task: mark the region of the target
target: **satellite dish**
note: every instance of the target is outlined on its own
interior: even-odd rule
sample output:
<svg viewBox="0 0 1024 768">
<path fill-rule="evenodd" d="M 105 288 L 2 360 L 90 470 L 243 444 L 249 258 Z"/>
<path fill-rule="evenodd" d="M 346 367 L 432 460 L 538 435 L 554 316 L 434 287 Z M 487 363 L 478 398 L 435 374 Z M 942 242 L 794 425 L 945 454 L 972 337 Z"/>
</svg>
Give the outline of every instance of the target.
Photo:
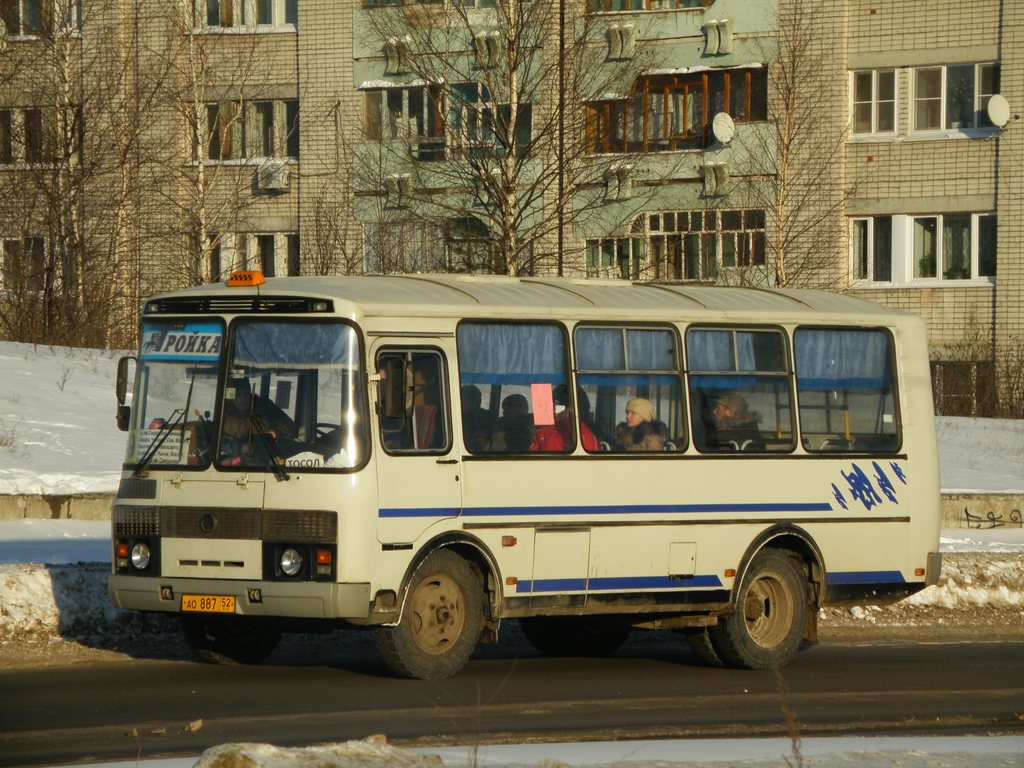
<svg viewBox="0 0 1024 768">
<path fill-rule="evenodd" d="M 712 134 L 717 141 L 722 144 L 727 144 L 731 141 L 735 134 L 735 127 L 734 122 L 730 115 L 724 112 L 719 112 L 714 117 L 712 123 Z"/>
<path fill-rule="evenodd" d="M 988 117 L 992 124 L 1002 129 L 1010 121 L 1010 109 L 1009 104 L 1006 98 L 1000 94 L 994 94 L 989 99 L 986 110 Z"/>
</svg>

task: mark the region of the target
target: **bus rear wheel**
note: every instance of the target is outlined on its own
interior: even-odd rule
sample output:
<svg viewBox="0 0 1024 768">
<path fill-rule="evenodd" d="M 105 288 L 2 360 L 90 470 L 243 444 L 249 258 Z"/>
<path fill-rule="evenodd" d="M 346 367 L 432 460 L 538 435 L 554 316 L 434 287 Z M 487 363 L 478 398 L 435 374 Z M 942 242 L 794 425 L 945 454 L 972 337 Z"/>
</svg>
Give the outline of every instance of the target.
<svg viewBox="0 0 1024 768">
<path fill-rule="evenodd" d="M 465 559 L 448 550 L 438 550 L 427 556 L 416 569 L 411 577 L 401 617 L 397 625 L 377 628 L 374 634 L 375 643 L 384 661 L 391 670 L 402 677 L 425 679 L 440 679 L 452 676 L 463 667 L 475 649 L 481 632 L 483 613 L 483 592 L 480 578 Z"/>
<path fill-rule="evenodd" d="M 563 657 L 579 656 L 588 657 L 597 657 L 610 655 L 620 647 L 629 637 L 631 627 L 595 618 L 594 617 L 526 617 L 519 620 L 521 628 L 528 641 L 538 650 L 548 656 Z"/>
<path fill-rule="evenodd" d="M 202 661 L 218 664 L 255 664 L 269 656 L 279 643 L 281 636 L 280 631 L 271 625 L 240 616 L 210 617 L 199 615 L 181 614 L 181 626 L 187 643 L 195 655 Z"/>
<path fill-rule="evenodd" d="M 804 577 L 795 558 L 781 551 L 768 549 L 757 554 L 746 571 L 737 594 L 735 610 L 708 631 L 715 653 L 726 665 L 748 669 L 765 669 L 784 666 L 796 653 L 801 643 L 808 604 L 807 591 Z"/>
</svg>

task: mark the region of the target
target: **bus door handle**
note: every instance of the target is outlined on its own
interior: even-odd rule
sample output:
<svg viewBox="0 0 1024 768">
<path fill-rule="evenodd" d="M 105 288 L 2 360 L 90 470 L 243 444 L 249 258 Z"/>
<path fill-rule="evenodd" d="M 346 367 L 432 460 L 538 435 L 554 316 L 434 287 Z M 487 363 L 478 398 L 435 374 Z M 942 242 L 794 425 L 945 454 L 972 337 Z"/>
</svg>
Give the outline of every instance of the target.
<svg viewBox="0 0 1024 768">
<path fill-rule="evenodd" d="M 459 463 L 459 459 L 438 459 L 436 463 L 440 465 L 455 465 Z"/>
</svg>

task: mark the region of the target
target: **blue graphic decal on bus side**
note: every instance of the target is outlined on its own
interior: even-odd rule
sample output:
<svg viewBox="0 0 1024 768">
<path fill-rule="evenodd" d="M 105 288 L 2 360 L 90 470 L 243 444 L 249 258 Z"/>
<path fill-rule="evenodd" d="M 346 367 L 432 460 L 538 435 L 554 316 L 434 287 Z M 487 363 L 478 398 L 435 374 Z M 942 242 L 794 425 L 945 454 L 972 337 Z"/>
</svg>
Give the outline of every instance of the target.
<svg viewBox="0 0 1024 768">
<path fill-rule="evenodd" d="M 871 461 L 872 470 L 871 474 L 856 463 L 851 463 L 851 472 L 839 471 L 847 486 L 846 490 L 852 501 L 860 501 L 866 511 L 885 502 L 885 500 L 898 505 L 897 489 L 887 472 L 877 461 Z M 838 485 L 833 483 L 831 487 L 834 499 L 845 511 L 849 508 L 846 497 Z M 903 486 L 908 484 L 907 478 L 901 467 L 895 462 L 889 462 L 889 470 Z M 876 482 L 879 490 L 875 488 Z"/>
</svg>

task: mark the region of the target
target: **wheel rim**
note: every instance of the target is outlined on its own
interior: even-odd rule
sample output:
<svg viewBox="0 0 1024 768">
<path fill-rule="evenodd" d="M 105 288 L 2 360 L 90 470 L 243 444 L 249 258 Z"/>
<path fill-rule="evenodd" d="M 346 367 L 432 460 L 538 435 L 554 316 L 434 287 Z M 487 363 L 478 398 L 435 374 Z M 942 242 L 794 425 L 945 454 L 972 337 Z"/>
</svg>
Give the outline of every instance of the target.
<svg viewBox="0 0 1024 768">
<path fill-rule="evenodd" d="M 794 614 L 793 601 L 786 584 L 780 577 L 774 574 L 764 574 L 754 581 L 747 592 L 744 602 L 744 618 L 749 636 L 758 645 L 764 648 L 775 648 L 784 642 L 792 626 Z"/>
<path fill-rule="evenodd" d="M 465 621 L 462 591 L 454 580 L 445 574 L 438 574 L 422 580 L 416 587 L 409 604 L 412 636 L 417 646 L 425 652 L 436 655 L 446 653 L 462 634 Z"/>
</svg>

